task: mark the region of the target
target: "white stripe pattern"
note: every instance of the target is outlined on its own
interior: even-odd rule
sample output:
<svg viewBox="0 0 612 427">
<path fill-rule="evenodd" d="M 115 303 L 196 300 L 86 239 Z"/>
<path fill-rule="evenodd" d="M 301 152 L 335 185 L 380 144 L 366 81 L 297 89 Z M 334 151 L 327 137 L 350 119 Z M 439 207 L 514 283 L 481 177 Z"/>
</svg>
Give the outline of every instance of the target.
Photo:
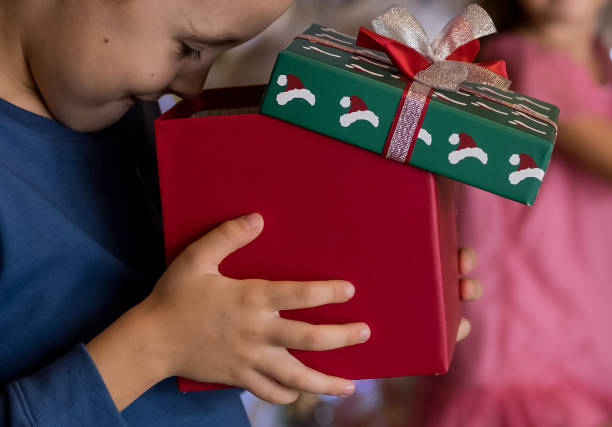
<svg viewBox="0 0 612 427">
<path fill-rule="evenodd" d="M 374 65 L 388 69 L 393 68 L 391 67 L 369 59 L 364 57 L 352 56 L 352 60 L 353 59 L 360 61 L 364 61 Z"/>
<path fill-rule="evenodd" d="M 520 111 L 516 111 L 516 110 L 512 112 L 514 115 L 520 116 L 524 118 L 526 118 L 534 122 L 544 126 L 545 126 L 549 125 L 545 122 L 540 121 Z"/>
<path fill-rule="evenodd" d="M 550 108 L 535 102 L 527 98 L 523 97 L 518 97 L 515 99 L 522 101 L 528 102 L 540 108 L 551 111 L 550 110 Z"/>
<path fill-rule="evenodd" d="M 531 131 L 537 132 L 541 134 L 545 134 L 546 132 L 533 128 L 522 122 L 518 120 L 512 120 L 508 122 L 510 123 L 510 124 L 528 129 L 533 130 Z"/>
<path fill-rule="evenodd" d="M 482 102 L 478 101 L 479 102 L 472 102 L 471 104 L 478 107 L 486 109 L 490 111 L 493 111 L 503 115 L 508 115 L 508 113 L 500 110 L 498 110 Z"/>
<path fill-rule="evenodd" d="M 366 69 L 363 67 L 357 64 L 351 63 L 353 64 L 346 64 L 345 66 L 350 69 L 356 69 L 363 72 L 367 73 L 374 76 L 380 77 L 384 77 L 383 75 Z"/>
<path fill-rule="evenodd" d="M 439 97 L 447 101 L 452 102 L 456 104 L 465 106 L 468 104 L 458 101 L 457 101 L 442 94 L 437 92 L 434 92 L 433 97 Z"/>
<path fill-rule="evenodd" d="M 496 91 L 490 88 L 483 86 L 478 87 L 479 90 L 487 91 L 494 94 L 507 99 L 513 99 L 512 97 L 499 93 Z"/>
<path fill-rule="evenodd" d="M 342 36 L 348 38 L 352 40 L 356 40 L 356 38 L 352 36 L 346 34 L 329 27 L 325 27 L 321 29 L 327 32 L 331 32 Z"/>
<path fill-rule="evenodd" d="M 335 37 L 331 36 L 327 34 L 317 33 L 318 34 L 314 34 L 319 37 L 331 39 L 331 40 L 345 44 L 351 45 L 353 43 L 351 42 L 339 39 Z"/>
</svg>

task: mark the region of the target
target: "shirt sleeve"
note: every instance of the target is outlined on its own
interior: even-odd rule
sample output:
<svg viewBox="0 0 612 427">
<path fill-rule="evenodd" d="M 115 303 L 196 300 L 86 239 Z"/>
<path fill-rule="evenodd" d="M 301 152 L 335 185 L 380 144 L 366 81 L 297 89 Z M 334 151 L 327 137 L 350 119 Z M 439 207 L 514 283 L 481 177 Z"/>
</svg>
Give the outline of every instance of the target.
<svg viewBox="0 0 612 427">
<path fill-rule="evenodd" d="M 120 427 L 127 426 L 115 405 L 95 365 L 82 343 L 71 351 L 33 375 L 18 379 L 5 385 L 0 400 L 0 421 L 3 427 L 19 427 L 50 426 L 65 427 L 80 426 L 101 427 L 116 426 Z"/>
</svg>

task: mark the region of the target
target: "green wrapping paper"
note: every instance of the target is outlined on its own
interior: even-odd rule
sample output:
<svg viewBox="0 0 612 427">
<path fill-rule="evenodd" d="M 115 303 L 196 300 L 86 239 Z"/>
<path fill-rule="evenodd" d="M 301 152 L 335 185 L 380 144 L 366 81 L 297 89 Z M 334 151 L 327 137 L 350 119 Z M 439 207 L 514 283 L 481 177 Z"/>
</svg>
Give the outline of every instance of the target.
<svg viewBox="0 0 612 427">
<path fill-rule="evenodd" d="M 559 109 L 551 104 L 514 92 L 482 84 L 465 82 L 459 91 L 436 89 L 430 93 L 429 102 L 418 120 L 420 125 L 406 161 L 410 165 L 431 171 L 519 202 L 533 204 L 549 163 L 555 140 Z M 261 113 L 310 129 L 379 154 L 384 155 L 397 122 L 397 115 L 411 81 L 390 64 L 385 54 L 356 46 L 355 39 L 329 28 L 314 24 L 303 33 L 330 42 L 333 46 L 298 37 L 279 54 L 273 73 L 261 106 Z"/>
</svg>

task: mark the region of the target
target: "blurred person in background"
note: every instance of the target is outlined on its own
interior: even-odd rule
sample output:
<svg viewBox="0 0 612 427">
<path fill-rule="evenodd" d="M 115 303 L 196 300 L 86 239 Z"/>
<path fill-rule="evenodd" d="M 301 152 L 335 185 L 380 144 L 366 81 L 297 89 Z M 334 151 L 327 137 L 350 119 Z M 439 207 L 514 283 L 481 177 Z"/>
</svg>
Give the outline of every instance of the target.
<svg viewBox="0 0 612 427">
<path fill-rule="evenodd" d="M 600 16 L 606 5 L 606 0 L 518 0 L 480 2 L 492 16 L 501 33 L 483 45 L 482 60 L 501 58 L 507 60 L 513 89 L 560 106 L 560 128 L 556 148 L 536 204 L 530 208 L 466 186 L 461 187 L 459 226 L 463 244 L 473 246 L 479 255 L 479 267 L 475 272 L 487 285 L 480 304 L 465 308 L 474 326 L 471 336 L 457 349 L 451 372 L 445 377 L 424 380 L 421 388 L 414 394 L 415 426 L 460 427 L 541 427 L 564 426 L 596 427 L 612 425 L 612 125 L 612 68 L 609 55 L 599 42 Z"/>
</svg>

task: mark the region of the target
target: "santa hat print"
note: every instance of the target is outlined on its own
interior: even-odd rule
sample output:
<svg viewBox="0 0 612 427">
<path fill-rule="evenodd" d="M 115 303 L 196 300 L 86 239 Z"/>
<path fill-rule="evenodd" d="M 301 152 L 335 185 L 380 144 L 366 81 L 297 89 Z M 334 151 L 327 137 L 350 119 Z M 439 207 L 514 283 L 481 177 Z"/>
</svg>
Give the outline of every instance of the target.
<svg viewBox="0 0 612 427">
<path fill-rule="evenodd" d="M 291 74 L 283 75 L 278 76 L 277 82 L 279 86 L 284 86 L 285 90 L 277 95 L 276 101 L 279 105 L 283 106 L 295 99 L 302 99 L 308 102 L 312 106 L 314 106 L 316 102 L 316 97 L 310 90 L 306 89 L 301 81 L 297 76 Z"/>
<path fill-rule="evenodd" d="M 346 108 L 350 107 L 350 108 L 348 113 L 353 113 L 359 111 L 368 111 L 368 108 L 365 103 L 362 99 L 356 96 L 352 96 L 350 97 L 343 97 L 340 103 L 342 107 Z"/>
<path fill-rule="evenodd" d="M 372 126 L 377 127 L 379 126 L 379 117 L 367 107 L 366 103 L 360 98 L 356 96 L 345 96 L 340 101 L 340 105 L 344 108 L 349 108 L 349 111 L 340 117 L 340 123 L 342 127 L 347 127 L 360 120 L 369 122 Z"/>
<path fill-rule="evenodd" d="M 542 181 L 545 173 L 542 169 L 538 167 L 532 157 L 524 153 L 519 154 L 513 154 L 509 160 L 511 165 L 518 166 L 516 170 L 509 174 L 509 181 L 512 185 L 516 185 L 524 180 L 528 178 L 534 178 Z"/>
<path fill-rule="evenodd" d="M 462 132 L 460 134 L 454 133 L 449 137 L 449 142 L 453 145 L 458 145 L 455 151 L 450 152 L 448 157 L 450 164 L 456 164 L 467 158 L 473 158 L 478 159 L 481 163 L 486 165 L 488 161 L 488 154 L 479 148 L 473 138 L 466 133 Z"/>
<path fill-rule="evenodd" d="M 432 142 L 432 136 L 425 128 L 421 128 L 419 131 L 417 138 L 423 141 L 426 145 L 431 146 Z"/>
</svg>

